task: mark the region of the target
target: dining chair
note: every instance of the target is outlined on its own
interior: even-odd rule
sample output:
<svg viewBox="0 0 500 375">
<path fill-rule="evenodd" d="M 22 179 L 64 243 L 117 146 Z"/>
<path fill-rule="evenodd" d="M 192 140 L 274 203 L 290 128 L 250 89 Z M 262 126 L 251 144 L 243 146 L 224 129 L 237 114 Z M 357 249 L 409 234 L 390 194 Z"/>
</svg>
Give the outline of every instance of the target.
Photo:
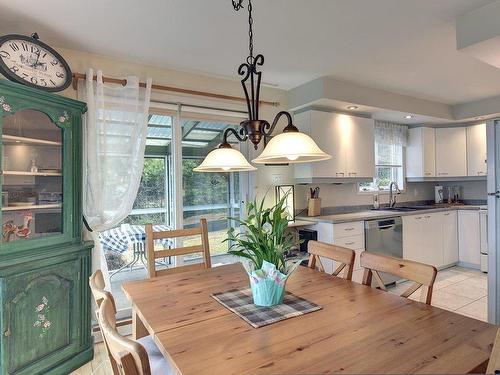
<svg viewBox="0 0 500 375">
<path fill-rule="evenodd" d="M 499 329 L 496 336 L 490 357 L 487 368 L 486 373 L 487 374 L 499 374 L 500 372 L 500 329 Z"/>
<path fill-rule="evenodd" d="M 154 232 L 152 224 L 146 224 L 145 228 L 146 234 L 146 248 L 148 275 L 151 278 L 168 274 L 187 271 L 211 268 L 211 261 L 210 257 L 207 222 L 203 217 L 200 221 L 200 226 L 185 229 Z M 194 264 L 158 270 L 156 267 L 156 259 L 175 256 L 185 255 L 198 253 L 202 253 L 203 262 Z M 154 248 L 155 241 L 165 239 L 179 238 L 193 236 L 200 236 L 200 244 L 160 250 L 156 251 Z"/>
<path fill-rule="evenodd" d="M 109 298 L 110 304 L 114 314 L 116 314 L 116 305 L 113 297 L 110 293 L 109 296 L 105 290 L 105 284 L 104 278 L 101 270 L 97 270 L 89 277 L 89 284 L 94 301 L 96 306 L 95 315 L 100 329 L 102 334 L 102 328 L 99 321 L 99 308 L 102 302 L 105 298 Z M 102 338 L 114 374 L 118 374 L 118 371 L 116 363 L 112 357 L 107 343 L 105 339 L 103 333 Z"/>
<path fill-rule="evenodd" d="M 355 252 L 352 250 L 347 248 L 312 240 L 308 242 L 308 252 L 310 255 L 308 265 L 308 267 L 314 269 L 318 268 L 320 271 L 325 272 L 320 256 L 334 261 L 340 263 L 338 267 L 334 271 L 332 275 L 337 276 L 339 275 L 341 271 L 345 269 L 343 277 L 348 280 L 352 280 L 352 277 L 355 259 Z"/>
<path fill-rule="evenodd" d="M 110 361 L 116 365 L 112 366 L 114 375 L 173 375 L 174 372 L 170 363 L 161 353 L 151 336 L 147 336 L 135 341 L 121 335 L 116 328 L 116 322 L 115 311 L 110 292 L 104 292 L 104 296 L 100 304 L 98 318 L 101 331 L 109 350 Z"/>
<path fill-rule="evenodd" d="M 360 264 L 365 269 L 362 282 L 363 285 L 371 286 L 373 278 L 375 280 L 378 288 L 388 291 L 381 277 L 380 272 L 390 274 L 413 282 L 413 284 L 399 296 L 407 298 L 421 288 L 420 301 L 429 305 L 431 304 L 433 288 L 437 273 L 437 269 L 433 266 L 409 260 L 401 259 L 364 251 L 360 256 Z"/>
</svg>

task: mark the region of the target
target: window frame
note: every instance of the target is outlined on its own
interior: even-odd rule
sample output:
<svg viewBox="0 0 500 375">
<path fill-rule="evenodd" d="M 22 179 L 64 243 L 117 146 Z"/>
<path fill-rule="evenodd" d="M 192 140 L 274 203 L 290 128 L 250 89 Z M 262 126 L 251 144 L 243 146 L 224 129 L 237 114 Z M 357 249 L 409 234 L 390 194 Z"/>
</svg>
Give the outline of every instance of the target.
<svg viewBox="0 0 500 375">
<path fill-rule="evenodd" d="M 374 164 L 374 176 L 371 180 L 373 182 L 377 175 L 377 167 L 384 167 L 401 168 L 402 172 L 402 179 L 403 185 L 402 187 L 398 185 L 399 191 L 403 194 L 405 193 L 407 188 L 406 173 L 406 147 L 401 145 L 401 151 L 402 155 L 401 160 L 401 166 L 392 164 Z M 369 180 L 365 181 L 359 182 L 356 185 L 357 194 L 362 195 L 371 195 L 375 194 L 384 195 L 390 195 L 390 189 L 384 190 L 379 189 L 366 191 L 361 190 L 361 183 L 369 181 Z M 377 152 L 377 146 L 375 142 L 375 152 Z M 376 154 L 374 159 L 377 160 Z"/>
</svg>

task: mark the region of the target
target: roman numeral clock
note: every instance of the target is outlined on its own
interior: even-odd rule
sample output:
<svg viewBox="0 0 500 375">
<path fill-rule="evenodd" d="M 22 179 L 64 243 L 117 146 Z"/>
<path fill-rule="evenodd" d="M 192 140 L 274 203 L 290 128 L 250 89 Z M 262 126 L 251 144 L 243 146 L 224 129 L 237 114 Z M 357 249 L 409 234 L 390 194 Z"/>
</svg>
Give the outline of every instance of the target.
<svg viewBox="0 0 500 375">
<path fill-rule="evenodd" d="M 61 91 L 68 87 L 72 80 L 72 75 L 69 66 L 61 55 L 48 45 L 40 41 L 38 35 L 35 33 L 30 36 L 11 34 L 0 37 L 0 73 L 12 81 L 51 92 Z"/>
</svg>

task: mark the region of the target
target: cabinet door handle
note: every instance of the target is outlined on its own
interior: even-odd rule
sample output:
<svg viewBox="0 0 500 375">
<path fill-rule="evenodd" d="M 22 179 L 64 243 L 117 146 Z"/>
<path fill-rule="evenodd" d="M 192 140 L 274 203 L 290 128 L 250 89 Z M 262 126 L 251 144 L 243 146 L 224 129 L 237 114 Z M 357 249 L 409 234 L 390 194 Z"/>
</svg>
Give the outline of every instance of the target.
<svg viewBox="0 0 500 375">
<path fill-rule="evenodd" d="M 340 177 L 344 177 L 345 173 L 343 172 L 336 172 L 336 177 L 339 177 L 340 174 Z"/>
<path fill-rule="evenodd" d="M 420 216 L 419 217 L 415 217 L 415 220 L 419 220 L 423 218 Z"/>
<path fill-rule="evenodd" d="M 429 172 L 425 172 L 425 173 L 426 176 L 430 176 L 432 174 Z"/>
<path fill-rule="evenodd" d="M 450 215 L 449 211 L 448 213 L 444 213 L 444 216 L 449 216 Z"/>
<path fill-rule="evenodd" d="M 446 172 L 440 172 L 437 174 L 442 175 L 448 175 L 448 173 Z"/>
<path fill-rule="evenodd" d="M 349 174 L 350 178 L 351 176 L 355 177 L 357 174 L 356 172 L 350 172 Z"/>
<path fill-rule="evenodd" d="M 352 227 L 348 227 L 350 228 L 345 228 L 346 231 L 351 231 L 355 229 Z"/>
<path fill-rule="evenodd" d="M 426 215 L 425 218 L 427 218 L 427 219 L 431 217 L 432 216 Z"/>
<path fill-rule="evenodd" d="M 352 245 L 356 242 L 345 242 L 344 245 Z"/>
</svg>

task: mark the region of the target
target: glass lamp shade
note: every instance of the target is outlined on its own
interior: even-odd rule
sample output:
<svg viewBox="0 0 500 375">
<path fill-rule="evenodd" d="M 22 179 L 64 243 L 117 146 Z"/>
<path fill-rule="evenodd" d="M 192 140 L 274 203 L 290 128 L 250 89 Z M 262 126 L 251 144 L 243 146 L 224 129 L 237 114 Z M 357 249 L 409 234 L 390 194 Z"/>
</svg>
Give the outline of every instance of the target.
<svg viewBox="0 0 500 375">
<path fill-rule="evenodd" d="M 322 151 L 311 137 L 301 132 L 294 131 L 281 133 L 273 137 L 269 142 L 262 153 L 255 159 L 252 162 L 259 164 L 264 164 L 302 163 L 326 160 L 331 159 L 331 156 Z"/>
<path fill-rule="evenodd" d="M 234 172 L 253 171 L 257 169 L 249 163 L 240 151 L 230 147 L 222 147 L 212 150 L 208 154 L 200 165 L 192 170 L 199 172 Z"/>
</svg>

